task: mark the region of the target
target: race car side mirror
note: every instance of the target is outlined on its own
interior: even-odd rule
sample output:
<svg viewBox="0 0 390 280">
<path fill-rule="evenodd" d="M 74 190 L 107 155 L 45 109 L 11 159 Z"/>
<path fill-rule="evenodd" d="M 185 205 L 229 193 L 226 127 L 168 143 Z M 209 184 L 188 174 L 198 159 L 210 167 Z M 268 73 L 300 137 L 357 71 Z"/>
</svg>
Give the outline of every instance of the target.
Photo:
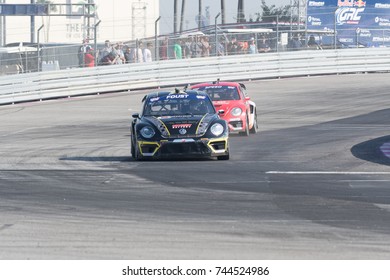
<svg viewBox="0 0 390 280">
<path fill-rule="evenodd" d="M 140 118 L 139 117 L 139 113 L 135 113 L 131 115 L 133 116 L 132 117 L 136 119 Z"/>
<path fill-rule="evenodd" d="M 225 111 L 221 109 L 222 110 L 218 110 L 218 114 L 221 115 L 225 113 Z"/>
</svg>

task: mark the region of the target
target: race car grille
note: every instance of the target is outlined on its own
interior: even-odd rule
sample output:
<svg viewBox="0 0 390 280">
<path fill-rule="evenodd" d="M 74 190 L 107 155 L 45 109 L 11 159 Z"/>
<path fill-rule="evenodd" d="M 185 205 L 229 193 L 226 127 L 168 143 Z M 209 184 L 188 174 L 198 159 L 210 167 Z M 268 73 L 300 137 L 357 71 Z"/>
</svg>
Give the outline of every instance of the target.
<svg viewBox="0 0 390 280">
<path fill-rule="evenodd" d="M 228 123 L 235 128 L 242 128 L 243 126 L 243 122 L 241 121 L 232 121 Z"/>
<path fill-rule="evenodd" d="M 204 144 L 200 143 L 169 143 L 171 144 L 162 145 L 161 149 L 161 153 L 164 154 L 190 154 L 188 155 L 195 154 L 205 154 L 210 153 L 208 149 Z"/>
</svg>

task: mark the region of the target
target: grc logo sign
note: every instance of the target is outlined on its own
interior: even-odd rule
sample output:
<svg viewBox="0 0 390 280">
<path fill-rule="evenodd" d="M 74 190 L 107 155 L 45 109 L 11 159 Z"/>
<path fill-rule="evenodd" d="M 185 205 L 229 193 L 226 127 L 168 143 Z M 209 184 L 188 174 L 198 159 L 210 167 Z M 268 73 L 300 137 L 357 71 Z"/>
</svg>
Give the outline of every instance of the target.
<svg viewBox="0 0 390 280">
<path fill-rule="evenodd" d="M 337 9 L 336 14 L 336 21 L 338 25 L 351 24 L 355 25 L 359 24 L 361 17 L 361 13 L 364 12 L 365 8 L 360 8 L 351 7 L 347 8 L 341 8 Z"/>
</svg>

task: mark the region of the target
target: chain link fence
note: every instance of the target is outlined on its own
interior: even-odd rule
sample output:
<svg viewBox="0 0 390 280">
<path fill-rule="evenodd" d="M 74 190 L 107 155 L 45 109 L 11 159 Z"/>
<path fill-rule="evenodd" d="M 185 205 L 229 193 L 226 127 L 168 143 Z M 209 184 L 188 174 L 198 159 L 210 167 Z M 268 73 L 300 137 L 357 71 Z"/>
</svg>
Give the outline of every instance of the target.
<svg viewBox="0 0 390 280">
<path fill-rule="evenodd" d="M 81 45 L 57 44 L 39 44 L 39 50 L 37 44 L 21 43 L 8 45 L 0 49 L 0 75 L 5 75 L 30 72 L 66 69 L 128 63 L 146 63 L 150 61 L 181 59 L 189 59 L 213 56 L 224 56 L 250 54 L 256 55 L 261 53 L 295 51 L 310 49 L 318 49 L 350 48 L 352 46 L 343 43 L 332 30 L 309 30 L 302 25 L 294 26 L 290 23 L 276 22 L 271 22 L 264 24 L 257 24 L 213 26 L 201 30 L 194 30 L 175 35 L 159 36 L 121 42 L 110 42 L 109 48 L 103 42 L 95 43 L 86 42 Z M 359 38 L 368 34 L 368 30 L 361 30 L 354 32 L 350 39 L 356 41 L 355 47 L 379 47 L 386 46 L 390 37 L 390 30 L 386 29 L 376 30 L 377 38 L 378 44 L 374 46 L 359 44 Z"/>
</svg>

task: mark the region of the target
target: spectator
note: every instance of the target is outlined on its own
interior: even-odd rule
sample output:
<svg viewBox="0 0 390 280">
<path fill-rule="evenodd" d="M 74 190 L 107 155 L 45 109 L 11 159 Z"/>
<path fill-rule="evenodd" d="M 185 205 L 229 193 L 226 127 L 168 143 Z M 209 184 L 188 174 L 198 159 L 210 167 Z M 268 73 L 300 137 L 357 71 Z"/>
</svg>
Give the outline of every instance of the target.
<svg viewBox="0 0 390 280">
<path fill-rule="evenodd" d="M 298 35 L 294 35 L 292 39 L 290 40 L 289 45 L 289 49 L 293 51 L 296 51 L 301 49 L 302 47 L 302 43 L 301 43 Z"/>
<path fill-rule="evenodd" d="M 128 46 L 127 45 L 124 53 L 125 63 L 133 63 L 134 61 L 133 57 L 132 56 L 132 49 Z"/>
<path fill-rule="evenodd" d="M 168 37 L 165 37 L 163 41 L 161 43 L 159 53 L 159 59 L 162 60 L 167 60 L 168 58 Z"/>
<path fill-rule="evenodd" d="M 184 44 L 185 46 L 183 50 L 183 57 L 186 58 L 191 58 L 192 56 L 191 47 L 192 41 L 192 37 L 189 37 L 189 39 L 188 37 L 186 41 L 185 39 L 185 44 Z"/>
<path fill-rule="evenodd" d="M 152 43 L 148 42 L 147 45 L 147 46 L 143 51 L 143 56 L 144 62 L 152 62 L 152 54 L 151 49 L 152 47 Z"/>
<path fill-rule="evenodd" d="M 320 45 L 316 42 L 314 35 L 310 35 L 309 40 L 307 44 L 308 48 L 313 49 L 322 49 Z"/>
<path fill-rule="evenodd" d="M 270 51 L 271 50 L 269 45 L 265 37 L 263 36 L 262 35 L 258 48 L 258 52 L 261 53 L 266 53 Z"/>
<path fill-rule="evenodd" d="M 86 52 L 84 56 L 84 61 L 85 67 L 94 67 L 95 65 L 95 58 L 93 54 L 93 49 L 89 46 L 86 47 Z"/>
<path fill-rule="evenodd" d="M 193 58 L 200 57 L 201 57 L 202 53 L 202 44 L 199 40 L 198 42 L 198 38 L 195 36 L 191 43 L 191 48 L 192 56 Z"/>
<path fill-rule="evenodd" d="M 78 53 L 79 67 L 85 67 L 85 62 L 84 60 L 86 52 L 87 47 L 92 47 L 89 44 L 89 39 L 87 38 L 85 39 L 83 39 L 82 44 L 79 48 L 78 51 Z"/>
<path fill-rule="evenodd" d="M 106 39 L 104 48 L 99 51 L 99 62 L 101 61 L 103 57 L 107 56 L 108 54 L 112 52 L 113 49 L 109 40 L 107 40 Z"/>
<path fill-rule="evenodd" d="M 181 40 L 180 40 L 176 41 L 176 42 L 174 46 L 174 50 L 173 52 L 174 54 L 174 58 L 177 59 L 182 59 L 182 53 Z"/>
<path fill-rule="evenodd" d="M 249 48 L 248 46 L 249 52 L 249 54 L 254 54 L 258 53 L 257 47 L 255 43 L 255 39 L 253 38 L 251 38 L 249 42 Z"/>
<path fill-rule="evenodd" d="M 217 46 L 217 56 L 224 56 L 225 54 L 225 43 L 223 39 L 220 39 L 220 40 Z"/>
<path fill-rule="evenodd" d="M 211 47 L 208 40 L 208 37 L 204 36 L 206 37 L 201 37 L 202 51 L 202 57 L 206 57 L 210 56 L 210 53 Z"/>
<path fill-rule="evenodd" d="M 112 52 L 114 53 L 117 58 L 115 62 L 115 64 L 123 64 L 125 63 L 125 59 L 123 51 L 123 44 L 124 43 L 120 42 L 116 44 L 115 44 L 114 48 Z"/>
<path fill-rule="evenodd" d="M 227 50 L 228 55 L 234 55 L 239 53 L 240 52 L 240 48 L 238 43 L 236 37 L 233 36 L 230 42 L 228 43 Z"/>
<path fill-rule="evenodd" d="M 113 52 L 110 53 L 104 57 L 102 59 L 99 64 L 100 65 L 111 65 L 116 64 L 116 59 L 119 59 L 115 56 L 117 55 Z"/>
<path fill-rule="evenodd" d="M 143 48 L 143 44 L 142 42 L 138 42 L 138 46 L 135 46 L 137 47 L 133 49 L 132 56 L 133 62 L 138 63 L 143 63 L 144 61 L 143 53 L 142 46 Z"/>
</svg>

